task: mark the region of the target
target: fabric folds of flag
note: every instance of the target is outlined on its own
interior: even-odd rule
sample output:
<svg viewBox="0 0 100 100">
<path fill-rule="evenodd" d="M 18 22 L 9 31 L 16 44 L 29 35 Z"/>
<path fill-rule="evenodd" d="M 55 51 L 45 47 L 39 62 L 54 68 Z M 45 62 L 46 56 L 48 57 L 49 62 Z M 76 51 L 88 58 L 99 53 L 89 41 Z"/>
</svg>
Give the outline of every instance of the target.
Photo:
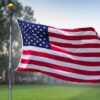
<svg viewBox="0 0 100 100">
<path fill-rule="evenodd" d="M 59 29 L 57 28 L 44 25 L 27 22 L 20 20 L 18 20 L 18 22 L 22 35 L 23 44 L 22 47 L 22 52 L 20 62 L 18 68 L 17 66 L 17 70 L 22 71 L 34 71 L 39 72 L 61 79 L 72 82 L 92 83 L 99 83 L 100 81 L 100 41 L 94 28 L 90 27 L 85 28 L 69 29 Z"/>
</svg>

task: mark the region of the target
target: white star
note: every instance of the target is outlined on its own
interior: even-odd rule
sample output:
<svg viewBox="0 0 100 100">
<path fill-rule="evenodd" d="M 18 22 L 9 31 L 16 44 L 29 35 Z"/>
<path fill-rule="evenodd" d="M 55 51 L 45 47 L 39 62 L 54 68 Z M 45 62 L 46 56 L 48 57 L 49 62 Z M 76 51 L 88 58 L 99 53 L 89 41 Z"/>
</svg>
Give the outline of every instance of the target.
<svg viewBox="0 0 100 100">
<path fill-rule="evenodd" d="M 29 26 L 29 24 L 26 25 Z"/>
<path fill-rule="evenodd" d="M 32 38 L 35 40 L 36 40 L 36 38 Z"/>
<path fill-rule="evenodd" d="M 32 38 L 33 38 L 32 34 L 31 37 Z"/>
<path fill-rule="evenodd" d="M 45 46 L 48 47 L 48 45 Z"/>
<path fill-rule="evenodd" d="M 23 27 L 26 28 L 26 25 Z"/>
<path fill-rule="evenodd" d="M 41 41 L 43 39 L 38 39 Z"/>
<path fill-rule="evenodd" d="M 39 30 L 42 31 L 42 29 Z"/>
<path fill-rule="evenodd" d="M 31 31 L 34 32 L 34 30 Z"/>
<path fill-rule="evenodd" d="M 44 44 L 45 44 L 44 40 L 43 43 Z"/>
<path fill-rule="evenodd" d="M 36 26 L 39 28 L 40 28 L 40 26 Z"/>
<path fill-rule="evenodd" d="M 32 27 L 29 27 L 30 30 Z"/>
<path fill-rule="evenodd" d="M 37 28 L 33 29 L 36 30 L 37 30 Z"/>
<path fill-rule="evenodd" d="M 44 35 L 47 33 L 43 32 Z"/>
<path fill-rule="evenodd" d="M 30 42 L 27 43 L 30 44 Z"/>
<path fill-rule="evenodd" d="M 32 42 L 33 42 L 32 38 L 31 41 Z"/>
<path fill-rule="evenodd" d="M 38 43 L 39 43 L 39 41 L 35 41 Z"/>
<path fill-rule="evenodd" d="M 24 23 L 21 24 L 24 26 Z"/>
<path fill-rule="evenodd" d="M 31 26 L 34 27 L 34 25 Z"/>
<path fill-rule="evenodd" d="M 39 38 L 37 35 L 36 38 Z"/>
<path fill-rule="evenodd" d="M 26 30 L 29 31 L 28 27 Z"/>
<path fill-rule="evenodd" d="M 27 44 L 27 42 L 24 43 Z"/>
<path fill-rule="evenodd" d="M 30 39 L 30 36 L 27 38 Z"/>
<path fill-rule="evenodd" d="M 43 35 L 40 35 L 40 37 L 43 37 Z"/>
<path fill-rule="evenodd" d="M 39 46 L 42 46 L 42 44 L 39 44 Z"/>
<path fill-rule="evenodd" d="M 40 33 L 38 30 L 37 33 Z"/>
<path fill-rule="evenodd" d="M 28 41 L 26 38 L 26 43 Z"/>
<path fill-rule="evenodd" d="M 28 36 L 28 34 L 25 35 Z"/>
<path fill-rule="evenodd" d="M 24 34 L 27 32 L 23 31 Z"/>
<path fill-rule="evenodd" d="M 36 45 L 36 43 L 33 44 Z"/>
<path fill-rule="evenodd" d="M 32 34 L 35 36 L 36 36 L 36 34 Z"/>
<path fill-rule="evenodd" d="M 46 40 L 46 38 L 43 39 Z"/>
<path fill-rule="evenodd" d="M 45 29 L 47 27 L 44 26 L 43 28 Z"/>
</svg>

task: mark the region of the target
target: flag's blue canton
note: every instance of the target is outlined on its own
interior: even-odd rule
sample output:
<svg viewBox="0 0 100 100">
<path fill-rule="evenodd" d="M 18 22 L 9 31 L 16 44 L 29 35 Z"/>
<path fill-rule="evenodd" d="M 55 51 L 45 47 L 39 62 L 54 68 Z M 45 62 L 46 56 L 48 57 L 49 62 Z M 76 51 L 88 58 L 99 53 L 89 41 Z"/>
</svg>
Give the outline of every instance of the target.
<svg viewBox="0 0 100 100">
<path fill-rule="evenodd" d="M 19 26 L 21 30 L 23 41 L 23 45 L 26 46 L 35 46 L 44 48 L 48 48 L 49 50 L 50 47 L 48 33 L 48 26 L 37 24 L 35 24 L 31 23 L 18 20 Z"/>
</svg>

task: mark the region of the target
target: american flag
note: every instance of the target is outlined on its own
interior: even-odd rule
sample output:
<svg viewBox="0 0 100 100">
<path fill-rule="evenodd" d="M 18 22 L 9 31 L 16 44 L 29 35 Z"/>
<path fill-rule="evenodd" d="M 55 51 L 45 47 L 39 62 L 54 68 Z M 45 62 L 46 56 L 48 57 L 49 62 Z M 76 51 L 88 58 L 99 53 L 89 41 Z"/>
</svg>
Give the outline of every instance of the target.
<svg viewBox="0 0 100 100">
<path fill-rule="evenodd" d="M 48 75 L 54 77 L 68 81 L 73 82 L 92 83 L 99 83 L 100 81 L 100 40 L 97 35 L 96 31 L 91 27 L 84 28 L 68 29 L 59 29 L 57 28 L 44 25 L 27 22 L 20 20 L 18 20 L 18 22 L 22 35 L 22 39 L 23 41 L 21 59 L 19 65 L 17 68 L 17 70 L 22 71 L 34 71 L 43 73 Z"/>
</svg>

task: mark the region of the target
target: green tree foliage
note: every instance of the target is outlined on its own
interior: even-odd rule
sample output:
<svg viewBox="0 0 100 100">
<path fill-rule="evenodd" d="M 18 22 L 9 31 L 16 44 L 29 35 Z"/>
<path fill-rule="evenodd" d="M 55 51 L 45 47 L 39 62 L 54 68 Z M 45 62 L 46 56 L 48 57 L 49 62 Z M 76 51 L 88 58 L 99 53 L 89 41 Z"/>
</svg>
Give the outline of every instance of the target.
<svg viewBox="0 0 100 100">
<path fill-rule="evenodd" d="M 34 12 L 31 8 L 31 7 L 26 6 L 24 7 L 18 0 L 15 4 L 15 8 L 16 8 L 13 15 L 13 21 L 12 26 L 13 30 L 12 35 L 13 41 L 12 45 L 13 43 L 13 47 L 12 51 L 13 53 L 12 66 L 13 68 L 17 67 L 18 61 L 19 61 L 20 53 L 21 41 L 20 36 L 19 32 L 20 34 L 16 19 L 20 19 L 20 18 L 27 21 L 35 22 L 37 20 L 34 17 Z M 2 3 L 1 0 L 0 1 L 0 75 L 2 71 L 3 70 L 8 68 L 8 55 L 9 39 L 9 25 L 10 27 L 9 22 L 9 14 L 6 9 L 2 7 Z"/>
</svg>

